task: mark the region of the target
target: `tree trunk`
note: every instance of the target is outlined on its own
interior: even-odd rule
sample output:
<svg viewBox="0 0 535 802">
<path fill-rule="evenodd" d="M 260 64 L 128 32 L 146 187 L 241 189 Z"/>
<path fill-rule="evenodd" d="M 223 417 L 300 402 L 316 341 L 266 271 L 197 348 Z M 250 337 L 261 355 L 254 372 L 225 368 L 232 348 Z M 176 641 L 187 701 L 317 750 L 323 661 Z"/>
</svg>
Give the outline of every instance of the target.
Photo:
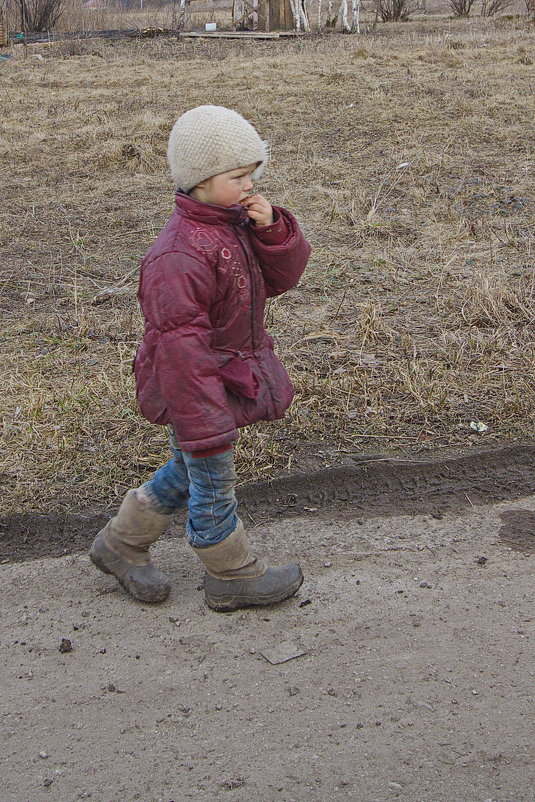
<svg viewBox="0 0 535 802">
<path fill-rule="evenodd" d="M 348 21 L 348 5 L 347 0 L 342 0 L 339 9 L 338 14 L 339 16 L 341 12 L 341 25 L 342 31 L 347 32 L 351 32 L 351 28 Z"/>
</svg>

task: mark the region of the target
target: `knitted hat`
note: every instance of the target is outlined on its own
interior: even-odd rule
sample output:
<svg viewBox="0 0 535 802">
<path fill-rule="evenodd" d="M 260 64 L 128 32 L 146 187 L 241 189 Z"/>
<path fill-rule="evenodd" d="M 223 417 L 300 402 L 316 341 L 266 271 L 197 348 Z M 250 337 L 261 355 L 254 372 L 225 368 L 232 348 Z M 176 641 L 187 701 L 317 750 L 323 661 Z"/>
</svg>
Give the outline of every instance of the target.
<svg viewBox="0 0 535 802">
<path fill-rule="evenodd" d="M 220 173 L 257 163 L 257 167 L 253 174 L 253 179 L 259 178 L 262 174 L 268 158 L 268 146 L 260 137 L 252 125 L 236 112 L 221 106 L 203 105 L 186 112 L 176 122 L 171 132 L 168 145 L 168 159 L 171 173 L 177 188 L 187 192 L 204 180 Z"/>
</svg>

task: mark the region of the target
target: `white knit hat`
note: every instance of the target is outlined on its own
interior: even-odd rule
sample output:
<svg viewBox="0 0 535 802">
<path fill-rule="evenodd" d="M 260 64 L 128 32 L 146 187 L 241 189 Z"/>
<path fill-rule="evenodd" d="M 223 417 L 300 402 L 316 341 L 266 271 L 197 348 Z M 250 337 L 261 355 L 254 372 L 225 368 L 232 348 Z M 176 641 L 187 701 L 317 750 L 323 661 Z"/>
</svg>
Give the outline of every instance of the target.
<svg viewBox="0 0 535 802">
<path fill-rule="evenodd" d="M 262 174 L 268 158 L 268 147 L 251 124 L 236 112 L 221 106 L 203 105 L 186 112 L 176 122 L 171 132 L 168 145 L 168 159 L 171 173 L 177 188 L 187 192 L 201 182 L 217 174 L 255 163 L 259 164 L 253 174 L 253 179 L 259 178 Z"/>
</svg>

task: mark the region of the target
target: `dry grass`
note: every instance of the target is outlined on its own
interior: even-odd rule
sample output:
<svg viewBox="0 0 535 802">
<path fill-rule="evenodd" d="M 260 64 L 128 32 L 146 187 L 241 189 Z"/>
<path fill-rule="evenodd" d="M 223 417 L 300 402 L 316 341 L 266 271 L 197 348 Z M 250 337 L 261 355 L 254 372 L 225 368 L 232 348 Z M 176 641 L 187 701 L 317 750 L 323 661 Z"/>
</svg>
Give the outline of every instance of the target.
<svg viewBox="0 0 535 802">
<path fill-rule="evenodd" d="M 274 160 L 260 188 L 270 199 L 295 211 L 314 246 L 312 261 L 300 288 L 271 303 L 266 316 L 297 387 L 297 399 L 284 422 L 253 427 L 243 434 L 236 451 L 244 481 L 360 453 L 468 446 L 472 440 L 502 442 L 533 439 L 535 366 L 533 253 L 535 76 L 530 57 L 535 29 L 520 19 L 471 23 L 424 20 L 408 25 L 381 26 L 374 36 L 334 36 L 297 42 L 70 42 L 21 54 L 0 66 L 0 151 L 4 174 L 0 229 L 2 252 L 0 279 L 2 399 L 2 509 L 59 509 L 112 503 L 126 488 L 144 479 L 167 457 L 164 436 L 137 416 L 130 364 L 142 327 L 135 300 L 137 263 L 168 216 L 173 200 L 165 159 L 167 134 L 178 113 L 198 103 L 223 101 L 253 121 L 272 144 Z M 92 304 L 99 291 L 115 286 L 120 292 Z M 485 436 L 471 432 L 473 419 L 490 426 Z"/>
<path fill-rule="evenodd" d="M 58 22 L 56 30 L 61 33 L 70 31 L 85 32 L 117 30 L 145 30 L 149 28 L 176 29 L 180 26 L 181 22 L 178 3 L 158 6 L 151 5 L 127 11 L 122 10 L 119 6 L 97 9 L 88 9 L 76 4 L 66 4 L 64 11 Z M 227 8 L 208 10 L 195 1 L 193 5 L 188 8 L 185 20 L 187 29 L 203 29 L 205 22 L 215 21 L 220 29 L 231 27 L 232 23 L 232 4 Z"/>
</svg>

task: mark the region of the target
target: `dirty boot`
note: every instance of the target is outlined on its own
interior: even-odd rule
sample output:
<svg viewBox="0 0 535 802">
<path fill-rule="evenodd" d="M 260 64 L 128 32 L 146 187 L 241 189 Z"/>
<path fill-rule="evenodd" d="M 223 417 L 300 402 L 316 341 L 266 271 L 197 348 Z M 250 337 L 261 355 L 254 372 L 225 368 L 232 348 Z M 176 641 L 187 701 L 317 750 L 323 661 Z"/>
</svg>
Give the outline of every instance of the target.
<svg viewBox="0 0 535 802">
<path fill-rule="evenodd" d="M 204 580 L 205 598 L 208 606 L 217 611 L 225 612 L 252 605 L 266 606 L 280 602 L 294 595 L 302 583 L 303 577 L 299 564 L 291 563 L 281 566 L 268 566 L 267 562 L 253 557 L 241 520 L 232 534 L 221 542 L 205 548 L 194 548 L 195 552 L 204 564 L 207 570 Z"/>
<path fill-rule="evenodd" d="M 140 503 L 135 490 L 130 490 L 125 497 L 118 512 L 99 533 L 93 543 L 90 553 L 91 560 L 102 572 L 114 575 L 126 591 L 136 599 L 145 602 L 160 602 L 167 598 L 170 591 L 170 583 L 167 577 L 152 564 L 148 553 L 149 547 L 165 531 L 173 516 L 156 512 L 147 504 Z"/>
</svg>

